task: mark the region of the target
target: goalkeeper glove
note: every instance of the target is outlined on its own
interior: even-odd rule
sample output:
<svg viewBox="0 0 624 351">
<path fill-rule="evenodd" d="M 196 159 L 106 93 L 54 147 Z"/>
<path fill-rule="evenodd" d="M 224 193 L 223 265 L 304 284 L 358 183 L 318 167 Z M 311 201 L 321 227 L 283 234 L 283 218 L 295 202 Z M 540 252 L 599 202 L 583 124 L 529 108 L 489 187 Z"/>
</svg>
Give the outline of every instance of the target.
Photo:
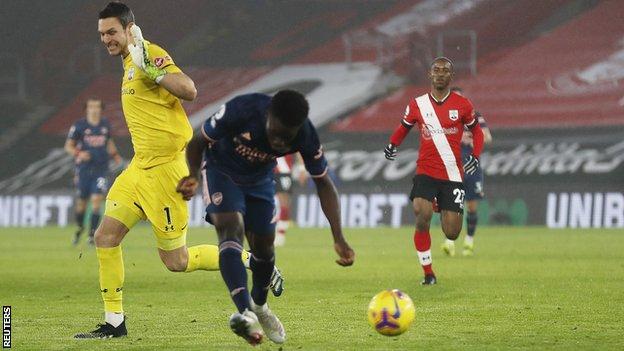
<svg viewBox="0 0 624 351">
<path fill-rule="evenodd" d="M 140 27 L 135 24 L 129 29 L 134 40 L 134 44 L 129 43 L 128 47 L 133 63 L 142 70 L 144 71 L 149 78 L 157 83 L 159 83 L 167 72 L 164 70 L 154 66 L 149 57 L 149 43 L 144 40 L 142 34 Z"/>
<path fill-rule="evenodd" d="M 463 169 L 465 173 L 466 174 L 471 175 L 475 173 L 479 166 L 479 159 L 474 156 L 475 155 L 470 155 L 464 163 L 463 165 Z"/>
<path fill-rule="evenodd" d="M 390 143 L 385 147 L 384 154 L 385 152 L 385 158 L 392 161 L 395 160 L 395 159 L 397 155 L 397 148 L 394 144 Z"/>
</svg>

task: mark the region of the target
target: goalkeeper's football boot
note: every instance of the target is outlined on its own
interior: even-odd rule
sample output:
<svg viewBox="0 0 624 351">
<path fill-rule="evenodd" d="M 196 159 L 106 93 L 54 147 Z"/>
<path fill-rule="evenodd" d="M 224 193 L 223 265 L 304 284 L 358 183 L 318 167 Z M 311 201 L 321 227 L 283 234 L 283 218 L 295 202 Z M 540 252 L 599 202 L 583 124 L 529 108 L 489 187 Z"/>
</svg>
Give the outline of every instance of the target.
<svg viewBox="0 0 624 351">
<path fill-rule="evenodd" d="M 252 310 L 256 315 L 265 333 L 269 339 L 275 343 L 281 344 L 285 341 L 286 335 L 284 328 L 281 322 L 278 318 L 268 307 L 266 303 L 260 306 L 256 305 L 252 300 L 251 305 Z"/>
<path fill-rule="evenodd" d="M 446 254 L 451 257 L 454 257 L 456 252 L 455 251 L 455 245 L 454 241 L 449 240 L 445 240 L 443 244 L 441 246 L 442 251 Z"/>
<path fill-rule="evenodd" d="M 474 254 L 474 243 L 472 242 L 464 242 L 463 247 L 462 255 L 465 256 L 473 256 Z"/>
<path fill-rule="evenodd" d="M 230 318 L 230 327 L 234 333 L 245 339 L 249 344 L 254 345 L 260 344 L 264 336 L 264 333 L 256 315 L 252 311 L 246 310 L 242 313 L 234 313 Z"/>
<path fill-rule="evenodd" d="M 436 276 L 433 274 L 426 274 L 421 284 L 422 285 L 435 285 L 437 282 Z"/>
<path fill-rule="evenodd" d="M 127 331 L 124 320 L 118 327 L 113 327 L 110 323 L 98 324 L 96 329 L 90 332 L 85 333 L 81 333 L 74 335 L 74 338 L 79 339 L 102 339 L 122 337 L 127 335 Z"/>
<path fill-rule="evenodd" d="M 270 284 L 269 286 L 272 292 L 275 297 L 279 297 L 282 294 L 283 290 L 284 279 L 279 269 L 275 265 L 272 275 L 271 274 Z"/>
</svg>

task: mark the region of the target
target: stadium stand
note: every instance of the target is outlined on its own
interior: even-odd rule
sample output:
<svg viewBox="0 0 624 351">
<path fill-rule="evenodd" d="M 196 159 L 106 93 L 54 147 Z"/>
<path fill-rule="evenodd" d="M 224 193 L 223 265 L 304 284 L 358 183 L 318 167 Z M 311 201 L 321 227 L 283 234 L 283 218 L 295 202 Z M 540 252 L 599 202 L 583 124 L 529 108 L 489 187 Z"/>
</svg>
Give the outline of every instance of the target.
<svg viewBox="0 0 624 351">
<path fill-rule="evenodd" d="M 618 82 L 622 80 L 622 62 L 624 23 L 618 20 L 618 14 L 624 10 L 624 3 L 615 1 L 605 1 L 588 11 L 520 46 L 513 48 L 504 48 L 488 57 L 479 59 L 479 73 L 476 77 L 464 76 L 457 80 L 456 84 L 463 87 L 478 109 L 486 115 L 491 126 L 497 128 L 564 127 L 590 125 L 623 125 L 624 120 L 621 116 L 623 103 L 624 89 Z M 331 130 L 356 132 L 369 131 L 388 131 L 393 129 L 398 116 L 402 115 L 406 103 L 410 98 L 428 91 L 427 85 L 412 85 L 405 86 L 386 97 L 357 111 L 332 125 Z M 505 42 L 505 37 L 491 38 L 499 42 Z M 509 12 L 511 18 L 520 14 Z M 538 27 L 545 22 L 534 22 Z"/>
</svg>

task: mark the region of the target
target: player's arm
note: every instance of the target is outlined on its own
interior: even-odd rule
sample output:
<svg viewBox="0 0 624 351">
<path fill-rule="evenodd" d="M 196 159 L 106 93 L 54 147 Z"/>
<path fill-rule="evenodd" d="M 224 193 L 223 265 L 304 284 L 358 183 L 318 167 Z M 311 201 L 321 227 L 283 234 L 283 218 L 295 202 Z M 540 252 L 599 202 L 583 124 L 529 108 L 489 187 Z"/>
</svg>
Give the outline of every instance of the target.
<svg viewBox="0 0 624 351">
<path fill-rule="evenodd" d="M 176 66 L 171 57 L 163 49 L 144 40 L 140 27 L 134 23 L 130 29 L 131 36 L 129 39 L 130 43 L 128 47 L 133 63 L 145 72 L 147 76 L 175 96 L 188 101 L 194 100 L 197 95 L 197 91 L 194 82 Z"/>
<path fill-rule="evenodd" d="M 74 158 L 76 162 L 86 161 L 90 159 L 90 153 L 87 151 L 81 151 L 79 147 L 77 146 L 77 142 L 80 138 L 80 133 L 77 129 L 75 125 L 72 125 L 68 134 L 68 136 L 65 142 L 64 149 L 68 154 Z"/>
<path fill-rule="evenodd" d="M 198 181 L 204 153 L 211 145 L 229 133 L 232 123 L 236 124 L 238 122 L 237 118 L 238 114 L 231 100 L 221 106 L 219 110 L 206 120 L 202 126 L 199 132 L 195 132 L 193 137 L 187 146 L 186 151 L 186 156 L 189 169 L 189 176 L 182 178 L 179 182 L 176 191 L 182 194 L 184 200 L 190 200 L 194 195 L 198 186 Z"/>
<path fill-rule="evenodd" d="M 194 83 L 192 79 L 182 72 L 176 73 L 169 73 L 165 74 L 158 84 L 167 90 L 173 95 L 181 99 L 189 101 L 193 101 L 197 95 L 197 91 Z"/>
<path fill-rule="evenodd" d="M 472 174 L 476 171 L 479 166 L 479 160 L 483 147 L 485 138 L 484 133 L 482 129 L 478 119 L 475 115 L 471 105 L 467 116 L 464 120 L 467 126 L 471 132 L 473 137 L 473 151 L 466 162 L 464 163 L 463 167 L 465 174 Z"/>
<path fill-rule="evenodd" d="M 107 152 L 109 155 L 114 161 L 117 166 L 121 165 L 121 164 L 123 160 L 119 153 L 117 148 L 112 138 L 108 140 L 107 145 Z"/>
<path fill-rule="evenodd" d="M 310 131 L 300 151 L 306 169 L 314 181 L 322 209 L 330 225 L 331 230 L 334 242 L 334 249 L 340 258 L 335 262 L 342 266 L 349 266 L 353 264 L 355 254 L 346 241 L 342 232 L 339 197 L 335 186 L 328 174 L 328 167 L 326 158 L 324 156 L 323 150 L 314 127 L 310 124 Z"/>
<path fill-rule="evenodd" d="M 393 161 L 397 157 L 398 148 L 401 144 L 411 129 L 416 123 L 416 119 L 417 107 L 413 99 L 406 108 L 403 119 L 402 118 L 401 122 L 394 131 L 390 138 L 388 145 L 385 147 L 384 151 L 386 159 Z"/>
<path fill-rule="evenodd" d="M 335 262 L 342 266 L 349 266 L 353 264 L 355 255 L 354 252 L 346 241 L 342 232 L 340 213 L 340 204 L 338 194 L 334 184 L 326 171 L 324 175 L 318 176 L 313 176 L 313 178 L 322 209 L 329 222 L 334 242 L 334 247 L 337 253 L 341 257 Z"/>
</svg>

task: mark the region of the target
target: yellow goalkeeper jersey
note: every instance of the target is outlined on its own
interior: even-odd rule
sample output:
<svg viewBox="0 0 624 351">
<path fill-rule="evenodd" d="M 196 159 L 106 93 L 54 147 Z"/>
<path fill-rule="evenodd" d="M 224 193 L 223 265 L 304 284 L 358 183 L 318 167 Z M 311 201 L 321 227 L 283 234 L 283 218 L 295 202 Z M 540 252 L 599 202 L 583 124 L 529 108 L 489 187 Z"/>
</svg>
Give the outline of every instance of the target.
<svg viewBox="0 0 624 351">
<path fill-rule="evenodd" d="M 123 60 L 124 74 L 122 81 L 121 94 L 122 108 L 131 137 L 135 155 L 133 160 L 139 168 L 150 168 L 173 160 L 183 150 L 194 133 L 179 99 L 147 77 L 145 73 L 132 62 L 131 55 L 127 55 Z M 148 50 L 150 59 L 155 66 L 165 70 L 169 73 L 181 72 L 167 52 L 156 44 L 149 44 Z"/>
</svg>

